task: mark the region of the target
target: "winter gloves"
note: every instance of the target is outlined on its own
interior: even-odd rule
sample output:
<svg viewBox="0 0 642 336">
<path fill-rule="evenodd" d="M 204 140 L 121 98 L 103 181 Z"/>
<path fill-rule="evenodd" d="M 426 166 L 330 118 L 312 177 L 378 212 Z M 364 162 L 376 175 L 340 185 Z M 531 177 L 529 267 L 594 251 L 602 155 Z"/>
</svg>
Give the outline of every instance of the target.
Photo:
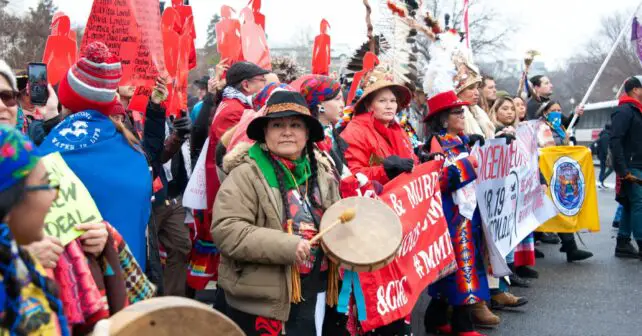
<svg viewBox="0 0 642 336">
<path fill-rule="evenodd" d="M 468 145 L 471 147 L 475 145 L 475 143 L 479 141 L 480 142 L 480 146 L 484 146 L 485 145 L 485 141 L 483 136 L 476 134 L 472 134 L 467 137 L 469 138 Z"/>
<path fill-rule="evenodd" d="M 186 117 L 182 117 L 182 118 L 174 120 L 173 125 L 174 130 L 179 138 L 183 139 L 188 135 L 190 134 L 191 130 L 191 124 L 190 120 Z"/>
<path fill-rule="evenodd" d="M 388 178 L 393 179 L 399 175 L 405 172 L 411 172 L 413 168 L 414 164 L 413 160 L 409 158 L 402 158 L 396 155 L 392 155 L 385 159 L 384 158 L 383 165 L 384 169 Z"/>
</svg>

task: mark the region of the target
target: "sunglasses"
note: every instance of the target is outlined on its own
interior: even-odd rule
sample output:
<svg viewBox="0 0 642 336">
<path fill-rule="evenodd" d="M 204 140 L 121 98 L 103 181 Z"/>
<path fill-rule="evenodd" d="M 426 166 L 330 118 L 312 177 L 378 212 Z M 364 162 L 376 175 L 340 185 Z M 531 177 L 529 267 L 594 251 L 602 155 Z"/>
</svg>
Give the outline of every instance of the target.
<svg viewBox="0 0 642 336">
<path fill-rule="evenodd" d="M 462 109 L 455 109 L 451 111 L 450 114 L 459 115 L 464 114 L 464 110 Z"/>
<path fill-rule="evenodd" d="M 12 107 L 17 105 L 17 100 L 19 93 L 19 92 L 11 90 L 7 90 L 3 91 L 0 91 L 0 100 L 2 100 L 3 104 L 8 107 Z"/>
<path fill-rule="evenodd" d="M 26 186 L 25 189 L 27 192 L 42 191 L 55 190 L 56 194 L 56 200 L 58 197 L 59 192 L 60 188 L 60 185 L 55 183 L 51 183 L 51 184 L 38 185 Z"/>
</svg>

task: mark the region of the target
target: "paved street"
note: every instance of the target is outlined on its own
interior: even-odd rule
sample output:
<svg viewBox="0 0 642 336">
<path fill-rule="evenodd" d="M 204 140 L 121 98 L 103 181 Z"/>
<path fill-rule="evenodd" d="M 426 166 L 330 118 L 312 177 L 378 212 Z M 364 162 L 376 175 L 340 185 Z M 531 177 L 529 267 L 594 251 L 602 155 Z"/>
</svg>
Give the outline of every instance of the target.
<svg viewBox="0 0 642 336">
<path fill-rule="evenodd" d="M 530 303 L 518 310 L 499 312 L 502 322 L 500 327 L 494 330 L 481 331 L 490 336 L 509 335 L 529 336 L 542 335 L 595 336 L 642 335 L 642 297 L 641 293 L 642 261 L 636 260 L 623 260 L 614 258 L 615 232 L 611 225 L 617 205 L 614 199 L 614 189 L 598 191 L 601 232 L 581 234 L 587 249 L 594 253 L 594 257 L 586 261 L 570 264 L 566 262 L 565 255 L 558 251 L 560 245 L 541 245 L 537 247 L 546 255 L 544 259 L 538 259 L 536 267 L 540 274 L 540 278 L 533 281 L 532 287 L 527 289 L 511 288 L 511 293 L 529 298 Z M 423 314 L 429 299 L 426 295 L 417 305 L 413 317 L 415 335 L 425 335 L 423 328 Z M 612 176 L 608 184 L 612 186 L 614 181 Z"/>
</svg>

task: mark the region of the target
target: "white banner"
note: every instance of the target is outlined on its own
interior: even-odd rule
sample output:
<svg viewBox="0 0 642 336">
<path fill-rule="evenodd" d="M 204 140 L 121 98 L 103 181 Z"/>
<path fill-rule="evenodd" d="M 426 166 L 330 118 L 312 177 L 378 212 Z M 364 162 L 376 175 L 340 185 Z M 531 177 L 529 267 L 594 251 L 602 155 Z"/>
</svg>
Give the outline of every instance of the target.
<svg viewBox="0 0 642 336">
<path fill-rule="evenodd" d="M 504 259 L 519 243 L 539 226 L 557 214 L 557 210 L 540 185 L 540 175 L 538 163 L 538 150 L 536 133 L 533 127 L 527 123 L 523 123 L 517 129 L 516 140 L 509 146 L 504 138 L 489 140 L 476 152 L 479 163 L 477 170 L 476 189 L 477 198 L 482 218 L 486 240 L 491 251 L 491 260 L 499 258 Z M 506 275 L 498 269 L 494 269 L 495 275 Z M 495 260 L 493 266 L 502 262 L 505 266 L 505 261 Z"/>
<path fill-rule="evenodd" d="M 209 143 L 209 138 L 207 138 L 204 144 L 185 191 L 183 198 L 183 205 L 184 207 L 196 210 L 202 210 L 207 209 L 206 180 L 205 164 Z"/>
</svg>

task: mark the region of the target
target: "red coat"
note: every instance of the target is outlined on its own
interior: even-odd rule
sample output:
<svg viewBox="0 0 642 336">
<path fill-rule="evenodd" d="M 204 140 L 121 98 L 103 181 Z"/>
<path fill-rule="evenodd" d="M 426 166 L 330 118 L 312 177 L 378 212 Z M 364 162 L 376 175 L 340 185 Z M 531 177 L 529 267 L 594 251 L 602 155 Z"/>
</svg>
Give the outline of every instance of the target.
<svg viewBox="0 0 642 336">
<path fill-rule="evenodd" d="M 395 122 L 390 127 L 386 127 L 374 118 L 372 113 L 363 113 L 353 117 L 341 135 L 348 145 L 345 155 L 348 166 L 353 174 L 360 173 L 364 174 L 371 180 L 377 181 L 384 185 L 390 180 L 387 175 L 383 167 L 383 160 L 392 155 L 396 155 L 403 158 L 412 158 L 418 165 L 418 160 L 414 153 L 410 140 L 406 132 Z"/>
<path fill-rule="evenodd" d="M 212 122 L 209 134 L 209 145 L 206 160 L 206 184 L 208 211 L 212 208 L 216 194 L 220 186 L 220 182 L 217 174 L 215 158 L 215 151 L 219 141 L 225 132 L 240 122 L 242 115 L 246 109 L 251 109 L 251 106 L 245 105 L 237 99 L 229 98 L 224 98 L 219 105 Z"/>
</svg>

